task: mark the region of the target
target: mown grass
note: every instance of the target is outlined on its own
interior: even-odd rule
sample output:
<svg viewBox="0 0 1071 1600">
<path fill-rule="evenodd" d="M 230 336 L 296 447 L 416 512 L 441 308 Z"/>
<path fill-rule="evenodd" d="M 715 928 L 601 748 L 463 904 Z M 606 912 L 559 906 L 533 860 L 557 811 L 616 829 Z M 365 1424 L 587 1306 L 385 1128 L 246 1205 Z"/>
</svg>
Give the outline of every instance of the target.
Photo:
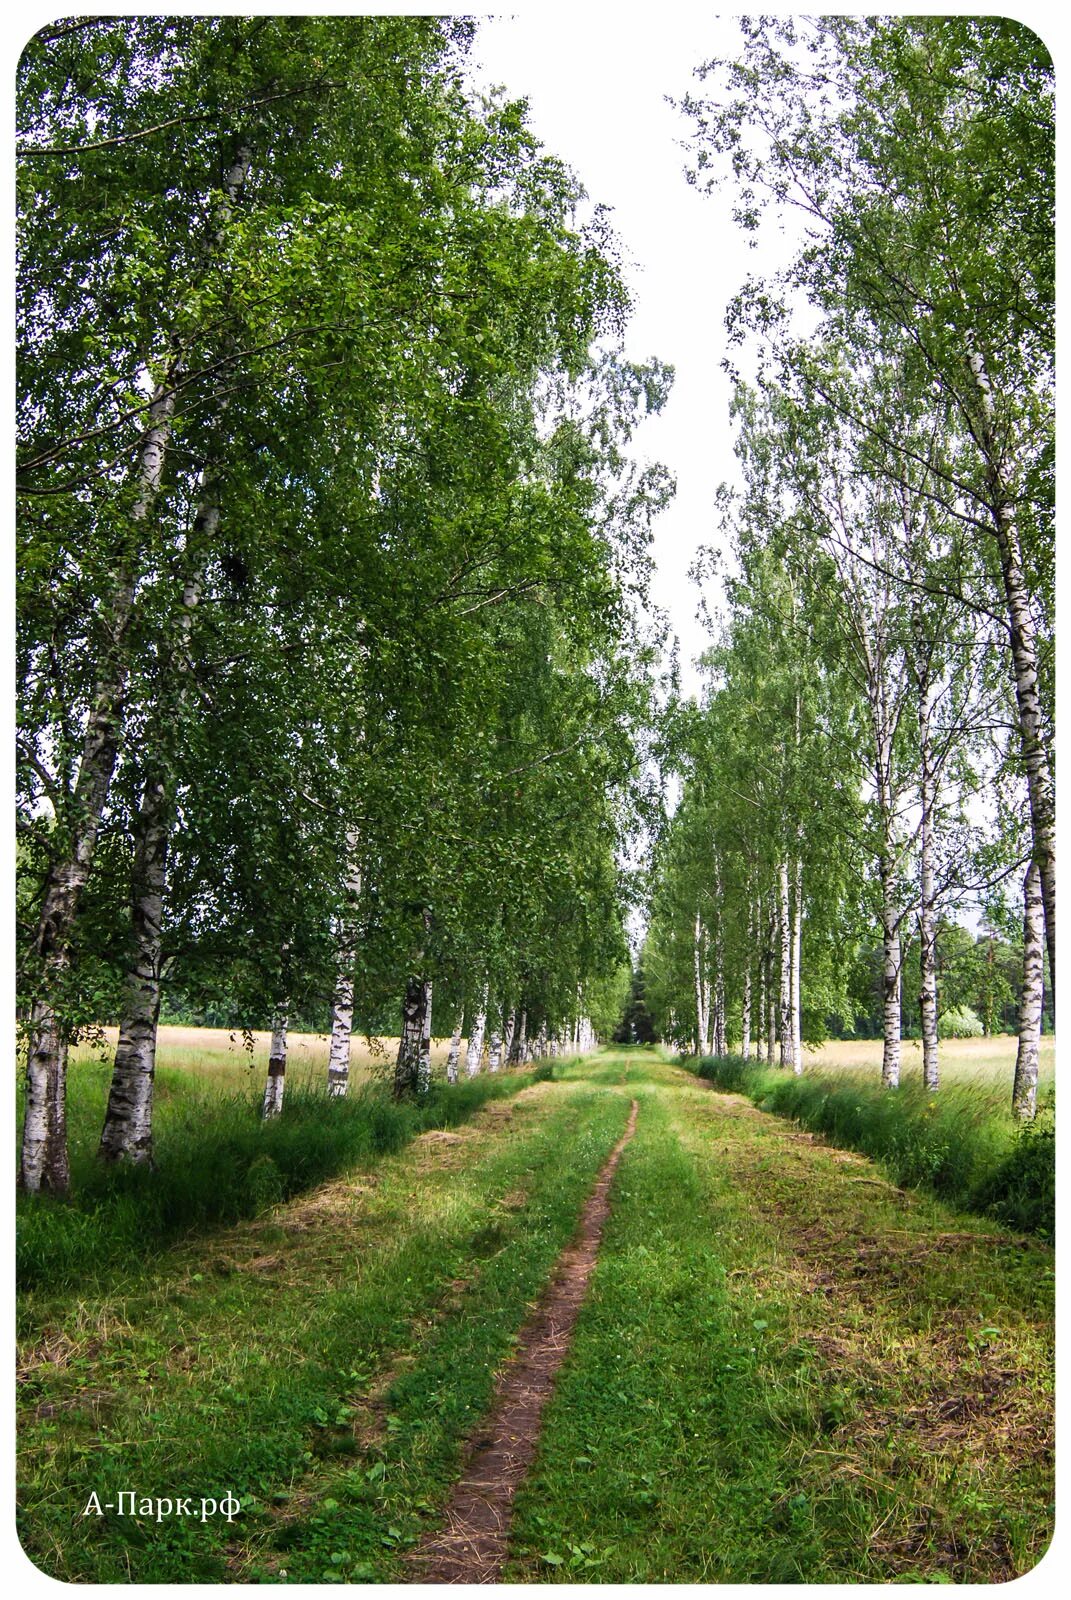
<svg viewBox="0 0 1071 1600">
<path fill-rule="evenodd" d="M 60 1291 L 32 1296 L 32 1325 L 21 1351 L 20 1527 L 24 1548 L 46 1573 L 75 1582 L 372 1581 L 399 1575 L 400 1558 L 457 1473 L 463 1441 L 489 1404 L 495 1371 L 505 1358 L 627 1116 L 628 1102 L 580 1084 L 542 1082 L 516 1100 L 489 1105 L 462 1132 L 426 1134 L 406 1151 L 380 1159 L 372 1173 L 340 1180 L 259 1219 L 180 1247 L 99 1293 Z M 152 1496 L 238 1496 L 243 1509 L 234 1523 L 80 1516 L 91 1492 L 112 1503 L 124 1489 Z"/>
<path fill-rule="evenodd" d="M 491 1098 L 511 1095 L 531 1079 L 531 1073 L 484 1074 L 451 1087 L 436 1079 L 429 1095 L 419 1104 L 394 1103 L 383 1084 L 364 1082 L 343 1099 L 328 1099 L 323 1084 L 289 1085 L 282 1115 L 265 1124 L 259 1118 L 261 1085 L 232 1087 L 234 1067 L 210 1075 L 163 1067 L 158 1076 L 154 1122 L 155 1164 L 152 1170 L 108 1167 L 98 1161 L 96 1151 L 107 1096 L 108 1068 L 84 1060 L 71 1068 L 68 1104 L 72 1178 L 71 1199 L 20 1196 L 17 1217 L 17 1275 L 22 1288 L 82 1283 L 154 1252 L 182 1236 L 247 1218 L 342 1171 L 345 1167 L 400 1148 L 423 1129 L 454 1126 Z"/>
<path fill-rule="evenodd" d="M 592 1290 L 546 1415 L 537 1467 L 516 1498 L 512 1558 L 504 1582 L 658 1582 L 1001 1581 L 1026 1570 L 1041 1556 L 1051 1531 L 1052 1254 L 1044 1244 L 1006 1236 L 979 1219 L 958 1217 L 927 1195 L 906 1195 L 885 1183 L 865 1159 L 817 1145 L 812 1137 L 638 1054 L 581 1071 L 624 1081 L 641 1102 L 637 1134 L 622 1158 Z"/>
<path fill-rule="evenodd" d="M 842 1067 L 825 1071 L 808 1068 L 799 1076 L 737 1057 L 705 1058 L 690 1066 L 717 1089 L 744 1094 L 762 1109 L 791 1119 L 842 1147 L 859 1150 L 878 1161 L 897 1185 L 927 1188 L 958 1208 L 990 1215 L 1010 1227 L 1052 1238 L 1055 1230 L 1055 1149 L 1052 1089 L 1043 1091 L 1037 1120 L 1023 1129 L 1010 1115 L 1008 1084 L 986 1075 L 948 1078 L 937 1093 L 928 1093 L 918 1079 L 905 1080 L 894 1092 L 884 1089 L 871 1070 Z"/>
</svg>

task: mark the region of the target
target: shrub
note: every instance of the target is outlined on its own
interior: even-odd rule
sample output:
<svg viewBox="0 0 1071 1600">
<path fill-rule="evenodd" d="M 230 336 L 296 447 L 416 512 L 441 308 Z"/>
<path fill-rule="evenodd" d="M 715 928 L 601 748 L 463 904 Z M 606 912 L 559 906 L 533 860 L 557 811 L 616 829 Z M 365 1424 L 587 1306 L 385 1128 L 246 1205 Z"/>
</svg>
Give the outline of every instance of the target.
<svg viewBox="0 0 1071 1600">
<path fill-rule="evenodd" d="M 958 1008 L 951 1008 L 939 1016 L 939 1031 L 942 1036 L 948 1038 L 982 1037 L 984 1032 L 982 1023 L 976 1012 L 968 1006 Z"/>
</svg>

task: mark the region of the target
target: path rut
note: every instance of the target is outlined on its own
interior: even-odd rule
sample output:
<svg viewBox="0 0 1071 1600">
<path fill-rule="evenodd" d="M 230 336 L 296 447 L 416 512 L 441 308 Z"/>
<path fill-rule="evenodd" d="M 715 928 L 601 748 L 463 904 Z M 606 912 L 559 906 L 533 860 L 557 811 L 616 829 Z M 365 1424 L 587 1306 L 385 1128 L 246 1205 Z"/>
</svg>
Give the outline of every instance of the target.
<svg viewBox="0 0 1071 1600">
<path fill-rule="evenodd" d="M 633 1100 L 625 1132 L 610 1154 L 584 1208 L 575 1240 L 560 1256 L 540 1304 L 520 1335 L 518 1350 L 501 1373 L 488 1419 L 472 1443 L 470 1457 L 449 1501 L 443 1530 L 427 1535 L 409 1555 L 410 1582 L 497 1583 L 507 1555 L 514 1497 L 534 1458 L 539 1440 L 542 1414 L 568 1350 L 598 1252 L 609 1207 L 609 1190 L 620 1156 L 635 1132 L 639 1101 Z"/>
</svg>

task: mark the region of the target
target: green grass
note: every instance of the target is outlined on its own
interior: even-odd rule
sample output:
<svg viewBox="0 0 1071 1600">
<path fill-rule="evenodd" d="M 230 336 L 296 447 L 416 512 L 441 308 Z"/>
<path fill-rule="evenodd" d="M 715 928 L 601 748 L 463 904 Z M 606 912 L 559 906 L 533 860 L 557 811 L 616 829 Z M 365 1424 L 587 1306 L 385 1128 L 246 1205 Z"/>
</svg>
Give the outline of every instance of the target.
<svg viewBox="0 0 1071 1600">
<path fill-rule="evenodd" d="M 346 1163 L 343 1173 L 232 1226 L 195 1233 L 155 1254 L 130 1253 L 96 1281 L 38 1283 L 21 1297 L 19 1526 L 25 1549 L 45 1572 L 70 1582 L 383 1582 L 405 1577 L 404 1552 L 440 1522 L 467 1445 L 487 1415 L 494 1384 L 637 1098 L 638 1130 L 622 1156 L 592 1287 L 548 1409 L 536 1465 L 518 1494 L 507 1582 L 1003 1581 L 1031 1568 L 1051 1530 L 1052 1250 L 951 1208 L 927 1192 L 896 1189 L 869 1160 L 710 1087 L 647 1050 L 617 1051 L 565 1065 L 517 1097 L 488 1101 L 463 1125 Z M 151 1497 L 238 1497 L 236 1523 L 80 1516 L 91 1492 L 114 1502 L 124 1489 Z"/>
<path fill-rule="evenodd" d="M 531 1079 L 531 1072 L 485 1074 L 450 1087 L 438 1080 L 421 1104 L 394 1103 L 383 1085 L 364 1084 L 345 1098 L 328 1100 L 324 1088 L 289 1087 L 281 1116 L 262 1123 L 259 1093 L 213 1087 L 213 1079 L 169 1069 L 161 1073 L 155 1107 L 155 1166 L 153 1170 L 107 1167 L 95 1158 L 107 1093 L 107 1073 L 84 1062 L 72 1070 L 68 1097 L 73 1197 L 19 1196 L 17 1220 L 17 1274 L 22 1288 L 84 1283 L 187 1235 L 256 1215 L 268 1205 L 299 1193 L 354 1164 L 398 1149 L 422 1129 L 454 1126 L 490 1099 L 511 1095 Z"/>
<path fill-rule="evenodd" d="M 488 1405 L 493 1381 L 533 1298 L 574 1228 L 581 1204 L 627 1117 L 627 1102 L 580 1085 L 545 1084 L 514 1106 L 489 1107 L 479 1126 L 383 1160 L 372 1180 L 346 1181 L 206 1243 L 183 1246 L 105 1295 L 37 1294 L 23 1356 L 20 1523 L 23 1545 L 45 1572 L 78 1582 L 263 1580 L 324 1581 L 390 1577 L 427 1507 L 447 1490 L 465 1436 Z M 243 1508 L 235 1527 L 79 1516 L 92 1490 L 105 1502 L 132 1487 L 149 1496 L 238 1496 Z"/>
<path fill-rule="evenodd" d="M 844 1148 L 859 1150 L 876 1160 L 897 1185 L 927 1188 L 959 1208 L 989 1215 L 1011 1227 L 1053 1238 L 1055 1226 L 1055 1150 L 1051 1087 L 1043 1097 L 1036 1122 L 1021 1129 L 1010 1114 L 1008 1087 L 989 1076 L 955 1077 L 934 1094 L 913 1078 L 894 1091 L 885 1090 L 872 1071 L 843 1067 L 825 1071 L 808 1068 L 799 1076 L 736 1057 L 706 1058 L 690 1066 L 717 1089 L 744 1094 L 764 1110 L 790 1118 Z"/>
<path fill-rule="evenodd" d="M 503 1581 L 667 1582 L 994 1581 L 1027 1569 L 1041 1555 L 1051 1526 L 1051 1476 L 1041 1440 L 1051 1411 L 1051 1253 L 870 1178 L 867 1163 L 815 1145 L 784 1123 L 735 1110 L 732 1103 L 641 1056 L 613 1069 L 642 1101 L 638 1132 L 622 1158 L 592 1291 L 547 1413 L 537 1469 L 517 1495 L 513 1559 Z"/>
</svg>

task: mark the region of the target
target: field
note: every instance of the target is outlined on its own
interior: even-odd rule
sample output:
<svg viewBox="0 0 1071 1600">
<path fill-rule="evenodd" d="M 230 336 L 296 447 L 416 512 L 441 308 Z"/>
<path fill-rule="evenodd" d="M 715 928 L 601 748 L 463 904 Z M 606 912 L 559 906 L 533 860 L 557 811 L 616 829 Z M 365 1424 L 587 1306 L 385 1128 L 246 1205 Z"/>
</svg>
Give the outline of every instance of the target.
<svg viewBox="0 0 1071 1600">
<path fill-rule="evenodd" d="M 533 1425 L 532 1462 L 508 1513 L 500 1579 L 523 1582 L 1003 1581 L 1031 1568 L 1051 1533 L 1051 1248 L 894 1184 L 863 1155 L 842 1151 L 638 1048 L 556 1065 L 553 1082 L 517 1072 L 474 1081 L 485 1097 L 344 1163 L 336 1175 L 229 1226 L 197 1229 L 147 1258 L 129 1255 L 118 1271 L 41 1280 L 23 1292 L 20 1315 L 20 1532 L 29 1554 L 50 1575 L 75 1582 L 354 1582 L 411 1580 L 449 1520 L 472 1442 L 487 1440 L 543 1300 L 552 1291 L 600 1170 L 638 1112 L 608 1191 L 609 1210 L 590 1282 L 549 1402 Z M 195 1521 L 166 1509 L 181 1498 L 231 1495 L 236 1511 Z M 81 1514 L 93 1494 L 105 1508 L 131 1489 L 159 1504 L 152 1515 Z"/>
<path fill-rule="evenodd" d="M 247 1049 L 244 1034 L 235 1030 L 161 1024 L 157 1050 L 157 1069 L 166 1077 L 173 1068 L 213 1087 L 229 1090 L 248 1088 L 250 1093 L 262 1094 L 271 1038 L 268 1032 L 256 1031 L 251 1034 L 252 1050 Z M 326 1073 L 329 1039 L 326 1035 L 292 1033 L 288 1035 L 288 1084 L 304 1087 L 314 1086 Z M 393 1066 L 399 1040 L 390 1038 L 369 1041 L 354 1036 L 351 1049 L 351 1073 L 354 1083 L 386 1074 Z M 103 1042 L 83 1042 L 71 1051 L 71 1065 L 81 1068 L 106 1065 L 109 1069 L 117 1038 L 116 1028 L 103 1029 Z M 450 1040 L 432 1040 L 432 1067 L 444 1063 Z"/>
<path fill-rule="evenodd" d="M 1012 1034 L 977 1038 L 942 1040 L 940 1044 L 940 1065 L 942 1076 L 949 1082 L 969 1079 L 975 1083 L 985 1080 L 997 1087 L 1006 1089 L 1009 1100 L 1018 1040 Z M 804 1068 L 830 1069 L 859 1068 L 880 1072 L 882 1057 L 882 1040 L 830 1040 L 816 1050 L 804 1049 Z M 902 1081 L 907 1082 L 914 1076 L 921 1076 L 921 1041 L 905 1039 L 902 1044 L 901 1067 Z M 1040 1051 L 1039 1094 L 1053 1081 L 1055 1057 L 1055 1037 L 1050 1035 L 1042 1037 Z"/>
</svg>

